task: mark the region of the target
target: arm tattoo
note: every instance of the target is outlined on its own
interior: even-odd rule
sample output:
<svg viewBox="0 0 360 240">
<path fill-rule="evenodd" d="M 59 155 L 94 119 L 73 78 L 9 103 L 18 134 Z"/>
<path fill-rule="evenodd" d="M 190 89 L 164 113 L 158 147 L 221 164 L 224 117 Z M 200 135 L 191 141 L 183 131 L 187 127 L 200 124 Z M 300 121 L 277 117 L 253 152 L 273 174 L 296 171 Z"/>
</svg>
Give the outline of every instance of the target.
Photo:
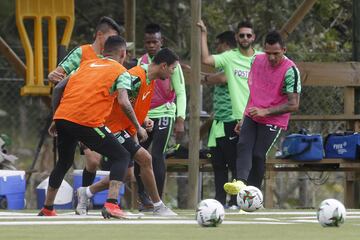
<svg viewBox="0 0 360 240">
<path fill-rule="evenodd" d="M 137 119 L 133 108 L 128 98 L 127 90 L 122 88 L 120 89 L 118 89 L 118 101 L 120 106 L 126 115 L 133 124 L 137 130 L 140 128 L 140 125 Z"/>
<path fill-rule="evenodd" d="M 288 100 L 286 103 L 279 106 L 276 106 L 269 109 L 269 115 L 277 115 L 286 113 L 293 112 L 297 111 L 299 106 L 299 98 L 300 98 L 298 93 L 288 93 Z"/>
</svg>

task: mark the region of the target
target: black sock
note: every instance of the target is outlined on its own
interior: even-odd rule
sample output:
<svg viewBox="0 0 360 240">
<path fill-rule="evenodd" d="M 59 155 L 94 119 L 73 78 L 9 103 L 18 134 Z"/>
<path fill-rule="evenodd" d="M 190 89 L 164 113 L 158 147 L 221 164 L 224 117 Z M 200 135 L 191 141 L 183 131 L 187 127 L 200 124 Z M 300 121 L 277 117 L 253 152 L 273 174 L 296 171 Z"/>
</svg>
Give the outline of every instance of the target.
<svg viewBox="0 0 360 240">
<path fill-rule="evenodd" d="M 107 199 L 106 202 L 108 203 L 117 204 L 117 199 Z"/>
<path fill-rule="evenodd" d="M 48 207 L 48 205 L 44 205 L 44 208 L 51 211 L 55 208 L 54 207 L 53 205 L 49 205 Z"/>
<path fill-rule="evenodd" d="M 88 169 L 84 168 L 82 178 L 82 186 L 85 187 L 89 186 L 93 183 L 96 176 L 96 172 L 90 172 L 86 170 Z"/>
</svg>

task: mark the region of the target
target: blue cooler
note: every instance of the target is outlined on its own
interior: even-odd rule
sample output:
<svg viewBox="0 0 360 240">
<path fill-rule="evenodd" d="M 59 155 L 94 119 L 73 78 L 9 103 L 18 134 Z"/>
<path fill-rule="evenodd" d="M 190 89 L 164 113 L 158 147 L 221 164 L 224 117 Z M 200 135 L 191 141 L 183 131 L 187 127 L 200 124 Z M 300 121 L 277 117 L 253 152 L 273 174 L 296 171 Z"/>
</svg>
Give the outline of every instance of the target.
<svg viewBox="0 0 360 240">
<path fill-rule="evenodd" d="M 91 200 L 93 205 L 96 206 L 102 206 L 106 201 L 108 193 L 108 190 L 105 190 L 95 194 Z M 83 170 L 74 170 L 73 175 L 73 186 L 75 191 L 80 187 L 82 186 L 82 174 Z M 109 175 L 109 171 L 97 171 L 94 183 L 99 181 L 104 177 Z M 125 185 L 123 184 L 120 189 L 118 199 L 118 203 L 120 203 L 120 200 L 123 195 L 124 197 L 125 189 Z"/>
<path fill-rule="evenodd" d="M 54 207 L 57 209 L 72 209 L 73 205 L 72 203 L 73 195 L 73 189 L 64 179 L 57 193 L 54 203 Z M 46 192 L 48 187 L 49 177 L 48 177 L 39 184 L 36 189 L 37 197 L 37 206 L 39 210 L 43 207 L 46 195 Z"/>
<path fill-rule="evenodd" d="M 24 209 L 25 205 L 25 194 L 26 186 L 25 175 L 25 171 L 2 170 L 0 170 L 0 198 L 5 199 L 7 204 L 7 209 L 12 209 L 16 210 L 20 209 Z"/>
</svg>

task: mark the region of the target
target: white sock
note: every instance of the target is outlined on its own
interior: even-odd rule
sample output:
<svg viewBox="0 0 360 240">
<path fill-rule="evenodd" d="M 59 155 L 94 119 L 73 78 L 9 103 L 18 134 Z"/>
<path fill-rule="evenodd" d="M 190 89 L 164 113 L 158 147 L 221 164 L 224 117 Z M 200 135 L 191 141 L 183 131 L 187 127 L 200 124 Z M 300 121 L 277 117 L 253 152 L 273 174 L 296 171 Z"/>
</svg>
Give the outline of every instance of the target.
<svg viewBox="0 0 360 240">
<path fill-rule="evenodd" d="M 164 203 L 160 200 L 159 202 L 153 203 L 154 207 L 158 207 L 162 205 Z"/>
<path fill-rule="evenodd" d="M 94 194 L 90 191 L 90 187 L 88 187 L 90 186 L 86 187 L 86 195 L 90 198 L 94 196 Z"/>
</svg>

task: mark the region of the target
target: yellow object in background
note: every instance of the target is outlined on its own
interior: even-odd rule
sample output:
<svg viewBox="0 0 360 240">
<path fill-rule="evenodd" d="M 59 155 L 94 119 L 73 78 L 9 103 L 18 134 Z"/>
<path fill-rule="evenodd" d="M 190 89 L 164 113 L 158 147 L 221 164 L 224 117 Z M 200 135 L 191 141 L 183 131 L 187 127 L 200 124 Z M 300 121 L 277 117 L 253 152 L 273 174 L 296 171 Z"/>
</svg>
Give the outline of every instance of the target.
<svg viewBox="0 0 360 240">
<path fill-rule="evenodd" d="M 57 20 L 62 19 L 66 21 L 66 25 L 64 31 L 60 44 L 68 47 L 74 24 L 74 0 L 16 0 L 16 22 L 22 44 L 24 48 L 26 60 L 26 72 L 25 85 L 21 90 L 21 95 L 45 96 L 50 95 L 51 85 L 44 85 L 43 37 L 43 33 L 42 24 L 45 19 L 48 23 L 48 68 L 49 72 L 55 69 L 57 64 L 57 49 L 58 45 L 57 40 Z M 34 47 L 32 47 L 23 21 L 28 19 L 34 20 Z"/>
</svg>

